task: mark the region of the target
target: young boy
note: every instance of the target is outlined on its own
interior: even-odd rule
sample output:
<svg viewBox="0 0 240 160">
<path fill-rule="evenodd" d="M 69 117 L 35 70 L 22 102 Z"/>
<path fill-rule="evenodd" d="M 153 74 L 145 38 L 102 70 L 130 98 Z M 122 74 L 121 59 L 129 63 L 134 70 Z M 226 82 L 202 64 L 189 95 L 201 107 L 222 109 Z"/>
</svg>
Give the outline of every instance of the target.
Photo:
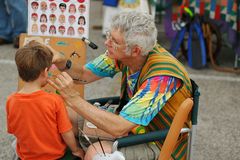
<svg viewBox="0 0 240 160">
<path fill-rule="evenodd" d="M 15 59 L 19 75 L 24 82 L 24 85 L 20 91 L 9 96 L 6 104 L 8 132 L 16 137 L 17 141 L 16 150 L 20 159 L 25 160 L 41 160 L 45 159 L 52 160 L 59 159 L 64 156 L 66 149 L 66 144 L 71 150 L 73 155 L 79 157 L 83 158 L 84 154 L 77 144 L 72 130 L 72 126 L 69 120 L 63 100 L 57 94 L 47 93 L 40 89 L 47 84 L 48 75 L 48 71 L 52 63 L 53 54 L 49 49 L 34 41 L 32 41 L 24 47 L 17 50 L 15 57 Z"/>
</svg>

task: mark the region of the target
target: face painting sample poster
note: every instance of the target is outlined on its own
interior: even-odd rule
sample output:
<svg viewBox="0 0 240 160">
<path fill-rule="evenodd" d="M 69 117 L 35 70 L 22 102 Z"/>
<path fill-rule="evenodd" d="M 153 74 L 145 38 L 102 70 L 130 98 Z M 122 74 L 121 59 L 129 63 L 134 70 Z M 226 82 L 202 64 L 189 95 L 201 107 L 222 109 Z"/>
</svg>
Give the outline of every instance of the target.
<svg viewBox="0 0 240 160">
<path fill-rule="evenodd" d="M 28 0 L 28 35 L 43 36 L 65 37 L 72 38 L 80 38 L 84 37 L 88 38 L 89 34 L 89 14 L 90 0 Z"/>
</svg>

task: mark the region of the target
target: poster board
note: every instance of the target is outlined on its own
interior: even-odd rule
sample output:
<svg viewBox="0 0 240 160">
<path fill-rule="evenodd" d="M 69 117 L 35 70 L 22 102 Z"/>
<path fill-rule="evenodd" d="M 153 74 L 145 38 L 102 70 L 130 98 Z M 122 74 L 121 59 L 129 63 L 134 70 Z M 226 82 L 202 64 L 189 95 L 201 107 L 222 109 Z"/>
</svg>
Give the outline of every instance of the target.
<svg viewBox="0 0 240 160">
<path fill-rule="evenodd" d="M 43 36 L 65 37 L 74 38 L 80 38 L 84 37 L 89 38 L 89 18 L 90 0 L 28 0 L 28 35 Z"/>
<path fill-rule="evenodd" d="M 49 45 L 56 50 L 60 52 L 60 53 L 64 55 L 74 63 L 79 63 L 83 65 L 86 63 L 86 45 L 81 39 L 63 38 L 54 37 L 46 36 L 32 36 L 25 34 L 21 34 L 20 37 L 20 47 L 22 47 L 30 41 L 35 37 L 43 39 L 43 42 L 48 45 Z M 54 65 L 50 68 L 49 73 L 49 77 L 52 78 L 61 72 Z M 79 84 L 74 84 L 75 89 L 79 92 L 82 97 L 84 96 L 84 86 Z M 49 93 L 57 93 L 56 89 L 55 89 L 51 86 L 48 84 L 42 89 L 45 91 Z M 18 91 L 22 87 L 24 82 L 19 78 L 18 83 Z"/>
</svg>

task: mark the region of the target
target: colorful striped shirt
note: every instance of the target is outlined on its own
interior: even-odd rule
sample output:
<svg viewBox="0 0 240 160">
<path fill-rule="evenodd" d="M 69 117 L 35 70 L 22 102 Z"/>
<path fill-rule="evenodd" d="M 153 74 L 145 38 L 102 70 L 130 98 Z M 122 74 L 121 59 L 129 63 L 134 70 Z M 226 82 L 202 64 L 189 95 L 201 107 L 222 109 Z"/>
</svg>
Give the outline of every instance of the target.
<svg viewBox="0 0 240 160">
<path fill-rule="evenodd" d="M 133 97 L 129 101 L 123 108 L 120 113 L 120 116 L 136 124 L 141 124 L 139 125 L 147 126 L 150 122 L 162 108 L 170 97 L 174 94 L 181 85 L 182 81 L 176 77 L 161 75 L 163 76 L 155 76 L 146 80 L 140 87 L 140 88 L 133 96 L 133 94 L 137 81 L 140 71 L 130 75 L 127 71 L 127 91 L 128 97 Z M 116 64 L 114 60 L 111 59 L 104 54 L 85 65 L 85 67 L 90 70 L 95 74 L 102 77 L 112 77 L 120 71 Z"/>
</svg>

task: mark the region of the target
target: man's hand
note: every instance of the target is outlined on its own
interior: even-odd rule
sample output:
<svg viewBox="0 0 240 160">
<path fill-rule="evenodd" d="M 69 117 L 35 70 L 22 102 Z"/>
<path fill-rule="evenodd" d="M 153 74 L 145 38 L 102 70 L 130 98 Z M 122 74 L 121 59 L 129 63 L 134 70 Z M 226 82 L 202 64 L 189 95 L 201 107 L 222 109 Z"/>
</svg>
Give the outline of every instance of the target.
<svg viewBox="0 0 240 160">
<path fill-rule="evenodd" d="M 51 47 L 52 46 L 47 45 L 48 48 L 50 49 L 54 56 L 53 55 L 53 60 L 52 61 L 54 64 L 59 63 L 65 60 L 66 59 L 65 55 L 62 54 L 56 50 Z"/>
<path fill-rule="evenodd" d="M 57 75 L 56 79 L 54 80 L 56 81 L 53 81 L 49 79 L 48 78 L 48 83 L 53 87 L 58 90 L 64 99 L 68 100 L 79 96 L 80 95 L 79 92 L 78 92 L 74 89 L 73 80 L 66 72 L 62 72 L 61 74 Z"/>
<path fill-rule="evenodd" d="M 51 51 L 53 54 L 53 56 L 52 63 L 56 65 L 60 71 L 64 70 L 66 65 L 67 57 L 66 58 L 64 54 L 62 54 L 51 47 L 52 46 L 47 45 L 47 46 Z"/>
</svg>

